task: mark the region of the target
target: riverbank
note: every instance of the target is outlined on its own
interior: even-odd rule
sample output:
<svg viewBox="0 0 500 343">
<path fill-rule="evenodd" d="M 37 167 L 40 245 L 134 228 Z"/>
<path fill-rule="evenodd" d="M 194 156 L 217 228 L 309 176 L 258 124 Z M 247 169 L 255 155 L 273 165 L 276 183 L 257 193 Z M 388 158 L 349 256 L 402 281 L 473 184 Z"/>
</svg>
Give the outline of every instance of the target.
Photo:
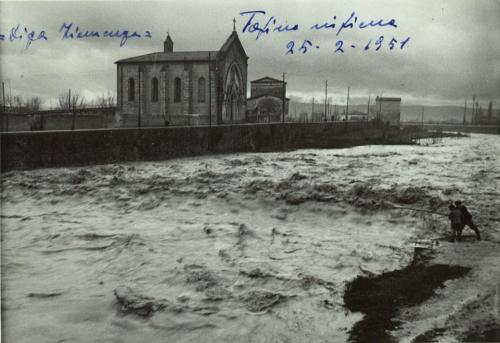
<svg viewBox="0 0 500 343">
<path fill-rule="evenodd" d="M 416 305 L 410 306 L 404 305 L 399 307 L 395 319 L 400 324 L 389 333 L 393 341 L 413 343 L 434 342 L 500 342 L 500 315 L 498 305 L 499 295 L 500 273 L 498 266 L 500 259 L 498 252 L 499 243 L 497 239 L 486 241 L 476 241 L 471 231 L 464 242 L 458 243 L 452 243 L 444 242 L 431 253 L 431 260 L 423 265 L 427 268 L 440 265 L 447 269 L 469 271 L 461 277 L 445 281 L 442 288 L 435 288 L 432 296 Z M 428 284 L 415 279 L 416 284 L 426 288 Z M 447 273 L 439 273 L 434 276 L 440 278 L 446 277 Z"/>
<path fill-rule="evenodd" d="M 500 125 L 469 125 L 455 124 L 433 123 L 427 123 L 423 124 L 420 122 L 402 122 L 401 125 L 403 127 L 420 127 L 425 130 L 439 131 L 450 132 L 473 133 L 492 134 L 500 135 Z"/>
<path fill-rule="evenodd" d="M 500 342 L 500 330 L 498 306 L 498 285 L 500 281 L 500 274 L 494 269 L 500 259 L 495 251 L 499 243 L 477 242 L 471 234 L 463 243 L 452 244 L 446 242 L 425 250 L 426 258 L 415 261 L 403 269 L 380 274 L 376 276 L 361 276 L 348 283 L 344 297 L 345 306 L 351 311 L 364 313 L 364 318 L 355 324 L 350 331 L 349 342 L 410 342 L 414 343 L 462 341 L 467 342 Z"/>
</svg>

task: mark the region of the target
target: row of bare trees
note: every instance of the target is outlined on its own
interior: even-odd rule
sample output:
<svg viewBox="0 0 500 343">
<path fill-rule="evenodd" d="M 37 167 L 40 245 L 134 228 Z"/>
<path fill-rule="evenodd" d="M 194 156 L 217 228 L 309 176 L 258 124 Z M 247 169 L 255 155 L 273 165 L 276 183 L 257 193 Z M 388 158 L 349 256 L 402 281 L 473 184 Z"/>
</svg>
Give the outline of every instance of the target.
<svg viewBox="0 0 500 343">
<path fill-rule="evenodd" d="M 84 96 L 77 92 L 65 94 L 59 94 L 58 101 L 56 109 L 61 110 L 68 110 L 86 108 L 102 108 L 113 107 L 116 105 L 115 98 L 111 93 L 103 94 L 94 100 L 92 101 L 86 101 Z"/>
<path fill-rule="evenodd" d="M 85 108 L 103 108 L 114 107 L 116 104 L 115 97 L 111 93 L 103 94 L 97 98 L 91 101 L 87 101 L 84 96 L 77 92 L 73 92 L 70 97 L 69 93 L 62 93 L 58 96 L 56 106 L 49 109 L 64 110 L 69 110 Z M 24 98 L 19 95 L 9 95 L 5 94 L 5 106 L 7 112 L 21 113 L 28 112 L 35 112 L 41 110 L 43 99 L 37 96 Z M 0 102 L 2 99 L 0 96 Z"/>
<path fill-rule="evenodd" d="M 37 111 L 41 108 L 42 101 L 40 97 L 28 97 L 24 99 L 18 95 L 5 95 L 5 106 L 11 111 L 17 112 L 32 111 Z"/>
</svg>

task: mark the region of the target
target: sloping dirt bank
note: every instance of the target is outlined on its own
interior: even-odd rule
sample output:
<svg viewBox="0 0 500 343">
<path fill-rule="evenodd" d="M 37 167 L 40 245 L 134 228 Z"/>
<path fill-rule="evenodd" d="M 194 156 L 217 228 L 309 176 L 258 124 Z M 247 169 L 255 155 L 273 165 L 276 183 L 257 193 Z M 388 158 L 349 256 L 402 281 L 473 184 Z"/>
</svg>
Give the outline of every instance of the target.
<svg viewBox="0 0 500 343">
<path fill-rule="evenodd" d="M 431 297 L 435 289 L 442 286 L 445 281 L 461 277 L 468 273 L 470 268 L 440 264 L 429 264 L 424 262 L 410 265 L 403 269 L 384 273 L 375 277 L 358 277 L 348 284 L 344 296 L 345 306 L 352 311 L 365 313 L 364 319 L 360 321 L 351 329 L 349 340 L 355 342 L 388 342 L 392 341 L 389 331 L 395 330 L 399 324 L 395 317 L 401 308 L 419 304 Z"/>
<path fill-rule="evenodd" d="M 392 342 L 411 343 L 444 342 L 500 342 L 499 300 L 500 290 L 500 277 L 498 249 L 498 241 L 493 237 L 488 241 L 476 241 L 472 233 L 468 233 L 460 244 L 450 243 L 445 241 L 429 249 L 417 251 L 413 263 L 402 269 L 373 276 L 360 276 L 347 284 L 344 296 L 344 305 L 352 311 L 364 313 L 364 318 L 353 326 L 349 333 L 349 342 Z"/>
</svg>

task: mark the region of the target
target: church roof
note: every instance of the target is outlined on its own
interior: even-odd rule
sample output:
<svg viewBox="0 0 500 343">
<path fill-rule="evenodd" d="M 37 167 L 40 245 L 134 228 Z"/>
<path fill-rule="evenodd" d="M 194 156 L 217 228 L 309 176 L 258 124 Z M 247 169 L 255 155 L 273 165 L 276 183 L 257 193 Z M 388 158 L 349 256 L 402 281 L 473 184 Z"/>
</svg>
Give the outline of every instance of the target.
<svg viewBox="0 0 500 343">
<path fill-rule="evenodd" d="M 208 61 L 209 59 L 214 61 L 216 59 L 218 51 L 177 51 L 173 52 L 159 52 L 122 59 L 115 62 L 116 63 L 130 63 L 153 62 L 172 62 L 195 61 Z"/>
<path fill-rule="evenodd" d="M 276 98 L 281 100 L 284 98 L 282 97 L 271 94 L 261 94 L 259 95 L 247 98 L 247 101 L 252 100 L 253 100 L 264 97 L 271 97 Z M 286 102 L 287 101 L 290 101 L 290 98 L 285 97 Z"/>
<path fill-rule="evenodd" d="M 164 62 L 201 61 L 206 61 L 210 60 L 215 61 L 219 53 L 225 54 L 230 48 L 233 42 L 248 60 L 248 58 L 236 32 L 234 30 L 226 40 L 219 51 L 184 51 L 162 52 L 158 52 L 122 59 L 115 62 L 116 64 L 123 63 Z"/>
<path fill-rule="evenodd" d="M 226 39 L 225 43 L 223 44 L 220 50 L 222 52 L 226 52 L 229 48 L 233 42 L 237 42 L 236 43 L 239 48 L 243 53 L 243 54 L 248 60 L 248 55 L 246 55 L 246 53 L 240 41 L 236 31 L 233 30 L 233 31 L 230 36 Z"/>
<path fill-rule="evenodd" d="M 268 76 L 261 78 L 250 82 L 253 83 L 270 83 L 268 82 L 277 83 L 283 83 L 283 81 L 278 79 L 273 78 Z"/>
</svg>

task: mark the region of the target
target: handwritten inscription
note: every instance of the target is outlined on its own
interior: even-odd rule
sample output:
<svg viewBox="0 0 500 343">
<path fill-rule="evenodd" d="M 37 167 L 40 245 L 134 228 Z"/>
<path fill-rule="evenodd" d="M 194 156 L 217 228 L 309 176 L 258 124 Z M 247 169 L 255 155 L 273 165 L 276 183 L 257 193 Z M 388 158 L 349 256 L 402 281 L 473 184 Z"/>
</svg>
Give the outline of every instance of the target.
<svg viewBox="0 0 500 343">
<path fill-rule="evenodd" d="M 339 18 L 335 15 L 330 20 L 313 23 L 302 30 L 331 32 L 337 37 L 331 50 L 335 53 L 344 53 L 349 49 L 358 49 L 364 51 L 372 50 L 377 51 L 384 49 L 391 51 L 394 50 L 402 50 L 408 47 L 411 39 L 409 36 L 397 37 L 386 37 L 382 35 L 375 36 L 375 38 L 364 42 L 348 42 L 340 37 L 345 31 L 352 30 L 368 30 L 378 28 L 383 28 L 395 30 L 399 27 L 396 18 L 391 18 L 387 19 L 381 18 L 365 20 L 361 20 L 354 10 L 350 16 L 344 19 Z M 239 13 L 246 20 L 242 30 L 243 33 L 255 35 L 255 39 L 258 40 L 265 36 L 282 33 L 292 32 L 301 30 L 301 26 L 297 23 L 279 22 L 275 16 L 269 15 L 263 10 L 253 10 Z M 285 55 L 290 55 L 296 52 L 304 54 L 320 49 L 319 45 L 314 43 L 313 39 L 306 39 L 301 41 L 290 40 L 286 45 Z"/>
<path fill-rule="evenodd" d="M 105 31 L 84 30 L 80 29 L 80 27 L 71 23 L 63 23 L 60 28 L 58 32 L 62 34 L 62 40 L 74 39 L 99 38 L 116 38 L 120 39 L 120 47 L 123 47 L 126 43 L 128 39 L 139 38 L 152 38 L 151 31 L 146 31 L 142 34 L 135 31 L 131 32 L 127 30 L 103 30 Z"/>
<path fill-rule="evenodd" d="M 343 30 L 348 29 L 355 29 L 353 28 L 364 29 L 378 27 L 387 27 L 398 28 L 397 24 L 396 19 L 393 18 L 388 20 L 381 19 L 377 20 L 373 20 L 366 22 L 360 20 L 358 24 L 358 18 L 355 12 L 352 12 L 350 16 L 347 20 L 342 21 L 339 25 L 336 24 L 337 16 L 333 16 L 333 20 L 330 22 L 326 22 L 322 24 L 313 24 L 310 28 L 313 30 L 321 30 L 325 29 L 336 30 L 336 36 L 338 36 Z"/>
<path fill-rule="evenodd" d="M 146 30 L 142 32 L 126 30 L 102 30 L 104 31 L 82 29 L 81 27 L 71 22 L 64 22 L 60 27 L 57 34 L 62 41 L 75 40 L 98 39 L 115 39 L 119 40 L 119 46 L 123 48 L 129 39 L 153 38 L 151 32 Z M 32 30 L 27 27 L 23 27 L 19 24 L 13 27 L 5 34 L 0 32 L 0 42 L 4 41 L 15 42 L 25 42 L 25 49 L 29 48 L 33 42 L 40 41 L 49 41 L 49 36 L 46 30 L 40 30 L 38 31 Z"/>
<path fill-rule="evenodd" d="M 45 31 L 43 30 L 38 32 L 31 30 L 25 27 L 22 30 L 19 24 L 11 28 L 8 34 L 8 41 L 12 42 L 24 40 L 26 41 L 25 48 L 28 49 L 32 43 L 36 41 L 41 40 L 47 41 L 48 39 Z M 6 35 L 0 33 L 0 41 L 4 41 L 6 39 Z"/>
<path fill-rule="evenodd" d="M 256 41 L 263 35 L 267 35 L 271 32 L 285 32 L 296 31 L 300 28 L 298 24 L 287 25 L 289 24 L 279 24 L 274 16 L 270 16 L 267 20 L 264 20 L 266 24 L 262 24 L 259 20 L 262 16 L 267 15 L 265 11 L 258 10 L 256 11 L 251 11 L 241 12 L 240 15 L 244 16 L 248 16 L 248 19 L 242 30 L 242 32 L 256 33 Z"/>
<path fill-rule="evenodd" d="M 365 44 L 360 47 L 353 44 L 346 44 L 344 40 L 336 40 L 333 52 L 336 53 L 345 53 L 347 49 L 355 49 L 359 47 L 365 51 L 371 50 L 378 51 L 382 49 L 390 50 L 398 49 L 403 50 L 408 44 L 410 40 L 410 36 L 400 40 L 393 37 L 386 40 L 384 36 L 380 36 L 374 40 L 370 40 Z M 320 49 L 320 45 L 315 45 L 311 40 L 307 39 L 301 42 L 289 41 L 286 46 L 286 54 L 293 54 L 297 51 L 303 54 L 305 54 L 315 49 Z"/>
</svg>

